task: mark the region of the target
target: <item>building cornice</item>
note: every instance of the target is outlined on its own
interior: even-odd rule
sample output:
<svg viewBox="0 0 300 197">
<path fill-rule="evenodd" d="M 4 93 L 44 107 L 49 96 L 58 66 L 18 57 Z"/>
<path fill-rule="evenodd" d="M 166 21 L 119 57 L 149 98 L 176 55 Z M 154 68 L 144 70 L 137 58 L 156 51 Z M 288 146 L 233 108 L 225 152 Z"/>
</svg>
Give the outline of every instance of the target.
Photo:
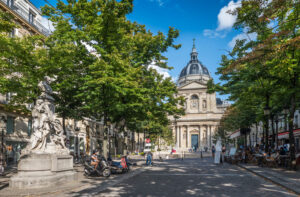
<svg viewBox="0 0 300 197">
<path fill-rule="evenodd" d="M 36 34 L 40 35 L 45 36 L 42 32 L 40 32 L 37 28 L 32 25 L 22 17 L 18 14 L 15 12 L 10 8 L 2 1 L 0 0 L 0 6 L 7 12 L 14 16 L 16 20 L 17 20 L 22 24 L 20 25 L 24 26 L 31 31 Z"/>
</svg>

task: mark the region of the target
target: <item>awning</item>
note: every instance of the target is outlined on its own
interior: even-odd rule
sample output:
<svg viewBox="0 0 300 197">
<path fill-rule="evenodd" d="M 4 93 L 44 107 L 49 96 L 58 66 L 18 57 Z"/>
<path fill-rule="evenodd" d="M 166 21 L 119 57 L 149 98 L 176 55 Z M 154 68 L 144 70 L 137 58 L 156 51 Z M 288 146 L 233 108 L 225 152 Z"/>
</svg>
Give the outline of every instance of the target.
<svg viewBox="0 0 300 197">
<path fill-rule="evenodd" d="M 240 134 L 240 130 L 238 130 L 234 132 L 230 135 L 230 139 L 233 139 L 238 137 L 242 134 Z"/>
<path fill-rule="evenodd" d="M 288 132 L 283 132 L 278 134 L 278 139 L 289 139 L 289 132 L 287 131 Z M 294 132 L 294 136 L 300 136 L 300 129 L 297 129 L 292 132 Z"/>
</svg>

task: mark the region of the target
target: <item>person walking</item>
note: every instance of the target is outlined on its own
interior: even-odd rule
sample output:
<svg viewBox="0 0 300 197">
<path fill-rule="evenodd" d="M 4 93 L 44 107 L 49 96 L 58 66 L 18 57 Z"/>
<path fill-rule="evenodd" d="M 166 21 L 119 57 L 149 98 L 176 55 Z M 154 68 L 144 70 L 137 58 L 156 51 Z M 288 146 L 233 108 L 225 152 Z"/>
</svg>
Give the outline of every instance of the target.
<svg viewBox="0 0 300 197">
<path fill-rule="evenodd" d="M 213 144 L 212 149 L 212 157 L 214 160 L 215 156 L 215 150 L 216 152 L 215 147 Z"/>
<path fill-rule="evenodd" d="M 225 162 L 224 161 L 226 150 L 225 144 L 224 146 L 223 144 L 222 150 L 221 159 L 221 163 Z"/>
<path fill-rule="evenodd" d="M 149 151 L 147 154 L 147 156 L 146 165 L 149 166 L 152 164 L 152 153 Z"/>
</svg>

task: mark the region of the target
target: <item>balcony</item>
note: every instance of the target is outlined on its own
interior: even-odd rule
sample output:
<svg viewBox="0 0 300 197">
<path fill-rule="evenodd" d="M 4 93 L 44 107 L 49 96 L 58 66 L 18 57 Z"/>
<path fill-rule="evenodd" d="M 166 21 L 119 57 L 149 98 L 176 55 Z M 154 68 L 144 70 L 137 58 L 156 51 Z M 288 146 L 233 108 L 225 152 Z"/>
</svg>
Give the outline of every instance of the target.
<svg viewBox="0 0 300 197">
<path fill-rule="evenodd" d="M 50 31 L 46 28 L 40 23 L 32 18 L 32 14 L 31 16 L 29 10 L 26 10 L 20 6 L 16 4 L 8 4 L 8 1 L 6 0 L 0 0 L 0 3 L 5 5 L 7 8 L 11 9 L 15 13 L 26 21 L 32 26 L 36 29 L 41 33 L 46 36 L 48 36 L 50 35 Z"/>
</svg>

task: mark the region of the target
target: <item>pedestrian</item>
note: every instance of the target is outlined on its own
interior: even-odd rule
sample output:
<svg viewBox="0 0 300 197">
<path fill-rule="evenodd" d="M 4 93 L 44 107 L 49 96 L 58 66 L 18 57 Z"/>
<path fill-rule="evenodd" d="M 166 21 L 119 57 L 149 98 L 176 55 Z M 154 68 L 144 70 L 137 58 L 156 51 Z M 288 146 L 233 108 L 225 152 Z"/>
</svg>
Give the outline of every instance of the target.
<svg viewBox="0 0 300 197">
<path fill-rule="evenodd" d="M 222 164 L 224 161 L 225 154 L 226 152 L 226 148 L 224 144 L 222 148 L 221 162 Z"/>
<path fill-rule="evenodd" d="M 148 166 L 152 164 L 152 153 L 150 151 L 147 153 L 147 157 L 146 164 Z"/>
<path fill-rule="evenodd" d="M 215 156 L 215 150 L 216 152 L 215 147 L 213 144 L 212 149 L 212 157 L 214 160 Z"/>
</svg>

